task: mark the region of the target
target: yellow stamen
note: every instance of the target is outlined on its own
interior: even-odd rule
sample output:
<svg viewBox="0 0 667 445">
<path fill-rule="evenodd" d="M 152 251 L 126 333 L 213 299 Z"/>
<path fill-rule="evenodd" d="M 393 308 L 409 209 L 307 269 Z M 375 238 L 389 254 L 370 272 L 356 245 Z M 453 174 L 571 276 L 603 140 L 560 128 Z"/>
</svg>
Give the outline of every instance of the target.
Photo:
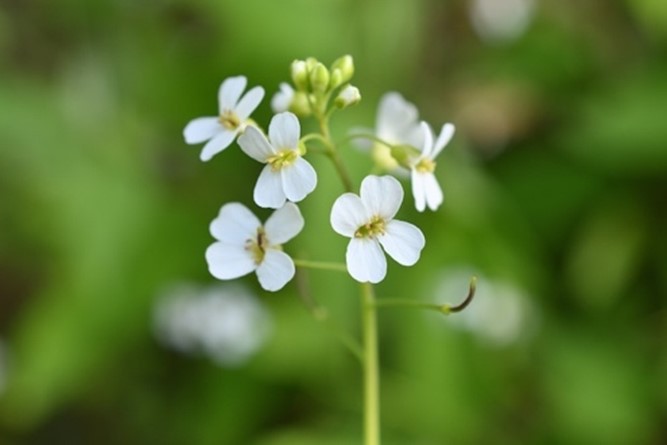
<svg viewBox="0 0 667 445">
<path fill-rule="evenodd" d="M 423 173 L 431 173 L 435 170 L 436 164 L 433 160 L 427 158 L 423 158 L 416 164 L 415 168 L 418 172 Z"/>
<path fill-rule="evenodd" d="M 365 224 L 358 228 L 354 234 L 355 238 L 372 238 L 378 235 L 384 234 L 386 225 L 385 221 L 382 217 L 378 216 L 374 216 L 369 222 Z"/>
<path fill-rule="evenodd" d="M 274 155 L 267 159 L 267 163 L 271 166 L 273 171 L 278 171 L 285 167 L 290 165 L 295 162 L 298 157 L 298 151 L 294 149 L 284 149 L 279 151 Z"/>
<path fill-rule="evenodd" d="M 246 241 L 245 249 L 250 252 L 256 265 L 258 265 L 263 261 L 266 251 L 268 247 L 268 241 L 263 227 L 260 226 L 257 230 L 256 238 L 251 238 Z"/>
<path fill-rule="evenodd" d="M 241 121 L 234 111 L 228 110 L 224 110 L 220 116 L 218 120 L 223 126 L 229 130 L 235 130 L 241 125 Z"/>
</svg>

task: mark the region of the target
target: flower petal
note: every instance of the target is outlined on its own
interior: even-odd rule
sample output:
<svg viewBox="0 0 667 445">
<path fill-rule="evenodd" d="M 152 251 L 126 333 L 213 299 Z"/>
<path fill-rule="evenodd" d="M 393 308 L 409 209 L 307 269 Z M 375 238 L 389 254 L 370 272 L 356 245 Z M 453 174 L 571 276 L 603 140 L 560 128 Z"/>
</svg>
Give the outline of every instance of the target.
<svg viewBox="0 0 667 445">
<path fill-rule="evenodd" d="M 259 282 L 262 288 L 268 291 L 277 291 L 284 287 L 295 275 L 295 267 L 291 258 L 285 253 L 281 251 L 273 249 L 268 249 L 265 254 L 264 259 L 257 269 L 256 272 Z"/>
<path fill-rule="evenodd" d="M 242 97 L 238 103 L 235 108 L 236 113 L 240 120 L 245 121 L 252 113 L 257 107 L 262 100 L 265 93 L 263 87 L 257 86 L 250 90 Z"/>
<path fill-rule="evenodd" d="M 379 105 L 376 126 L 376 132 L 379 137 L 392 144 L 403 143 L 409 143 L 408 139 L 417 123 L 418 115 L 417 109 L 414 105 L 406 101 L 399 93 L 391 92 L 384 95 L 381 100 Z"/>
<path fill-rule="evenodd" d="M 238 143 L 244 153 L 256 160 L 262 163 L 267 163 L 268 158 L 275 154 L 275 149 L 270 144 L 265 135 L 257 128 L 253 126 L 247 126 L 244 132 L 238 139 Z"/>
<path fill-rule="evenodd" d="M 396 214 L 402 202 L 404 194 L 402 187 L 398 180 L 388 175 L 380 176 L 369 175 L 363 179 L 360 192 L 361 200 L 371 216 L 380 216 L 387 220 L 392 219 Z"/>
<path fill-rule="evenodd" d="M 434 212 L 442 203 L 444 198 L 442 190 L 436 179 L 435 175 L 431 173 L 426 173 L 428 174 L 423 174 L 424 179 L 424 183 L 426 202 L 429 208 Z"/>
<path fill-rule="evenodd" d="M 348 271 L 353 278 L 360 282 L 366 282 L 377 283 L 383 280 L 386 275 L 386 259 L 377 240 L 366 238 L 352 238 L 348 245 L 346 255 L 346 262 Z"/>
<path fill-rule="evenodd" d="M 360 197 L 352 193 L 345 193 L 336 199 L 332 207 L 330 218 L 331 225 L 336 232 L 344 236 L 353 237 L 358 228 L 367 223 L 370 217 Z"/>
<path fill-rule="evenodd" d="M 278 150 L 286 148 L 297 148 L 300 135 L 300 125 L 297 117 L 293 114 L 289 112 L 285 112 L 274 115 L 269 126 L 269 138 L 273 146 Z"/>
<path fill-rule="evenodd" d="M 274 94 L 271 101 L 271 106 L 272 110 L 276 113 L 284 112 L 288 110 L 291 104 L 294 97 L 295 91 L 288 83 L 282 82 L 279 86 L 279 91 Z"/>
<path fill-rule="evenodd" d="M 315 189 L 317 182 L 317 174 L 311 164 L 299 156 L 292 165 L 285 167 L 280 171 L 282 179 L 282 186 L 287 199 L 294 202 L 298 202 L 303 199 Z"/>
<path fill-rule="evenodd" d="M 230 244 L 244 245 L 248 239 L 254 239 L 261 224 L 258 218 L 246 207 L 240 203 L 229 203 L 222 206 L 217 217 L 210 223 L 210 232 L 213 237 L 220 241 Z"/>
<path fill-rule="evenodd" d="M 420 124 L 421 132 L 423 137 L 422 152 L 422 157 L 427 157 L 425 158 L 433 159 L 432 153 L 433 149 L 433 132 L 431 128 L 428 123 L 422 121 Z"/>
<path fill-rule="evenodd" d="M 232 142 L 236 136 L 237 132 L 223 129 L 204 146 L 200 155 L 200 159 L 205 162 L 210 160 L 213 156 L 227 148 Z"/>
<path fill-rule="evenodd" d="M 245 76 L 237 76 L 233 77 L 230 77 L 224 80 L 221 85 L 218 92 L 219 111 L 221 115 L 226 110 L 228 111 L 235 110 L 237 103 L 247 84 L 247 80 Z"/>
<path fill-rule="evenodd" d="M 285 204 L 286 198 L 283 189 L 280 171 L 274 171 L 270 165 L 266 165 L 261 172 L 254 189 L 253 195 L 255 203 L 259 206 L 265 208 L 272 208 L 276 209 L 281 207 Z"/>
<path fill-rule="evenodd" d="M 282 207 L 278 209 L 269 217 L 264 226 L 267 238 L 271 245 L 279 245 L 288 241 L 297 235 L 304 228 L 304 220 L 299 210 L 298 206 L 289 202 Z"/>
<path fill-rule="evenodd" d="M 400 264 L 406 266 L 412 266 L 418 261 L 421 251 L 425 245 L 425 239 L 421 230 L 412 224 L 403 221 L 393 220 L 386 225 L 384 234 L 377 238 L 387 254 Z"/>
<path fill-rule="evenodd" d="M 252 257 L 249 253 L 243 246 L 233 245 L 220 242 L 215 242 L 206 249 L 206 258 L 210 273 L 215 277 L 222 280 L 227 280 L 237 278 L 245 275 L 256 269 L 256 265 Z"/>
<path fill-rule="evenodd" d="M 431 154 L 431 159 L 435 158 L 451 140 L 454 134 L 455 130 L 454 124 L 449 123 L 445 123 L 442 128 L 440 134 L 437 139 Z"/>
<path fill-rule="evenodd" d="M 411 180 L 413 196 L 415 201 L 415 206 L 418 211 L 422 213 L 425 209 L 426 203 L 426 188 L 424 174 L 417 171 L 414 168 L 411 172 Z"/>
<path fill-rule="evenodd" d="M 202 117 L 191 120 L 186 126 L 183 132 L 184 138 L 187 144 L 195 144 L 203 142 L 212 138 L 221 128 L 218 119 L 215 117 Z"/>
</svg>

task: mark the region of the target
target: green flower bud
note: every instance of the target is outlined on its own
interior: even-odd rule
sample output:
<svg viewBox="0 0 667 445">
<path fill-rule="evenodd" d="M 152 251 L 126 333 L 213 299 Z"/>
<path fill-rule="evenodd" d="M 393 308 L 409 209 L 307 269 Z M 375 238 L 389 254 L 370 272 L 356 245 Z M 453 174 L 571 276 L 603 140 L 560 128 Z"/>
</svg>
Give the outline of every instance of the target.
<svg viewBox="0 0 667 445">
<path fill-rule="evenodd" d="M 310 57 L 306 59 L 306 64 L 308 72 L 310 73 L 315 67 L 319 62 L 316 58 Z"/>
<path fill-rule="evenodd" d="M 334 102 L 335 106 L 342 109 L 356 104 L 361 100 L 361 96 L 358 88 L 348 84 L 339 93 L 336 98 Z"/>
<path fill-rule="evenodd" d="M 328 69 L 322 64 L 318 62 L 310 72 L 310 83 L 313 91 L 317 93 L 323 93 L 327 91 L 329 85 L 330 75 Z"/>
<path fill-rule="evenodd" d="M 294 95 L 290 104 L 289 110 L 298 116 L 304 118 L 310 116 L 312 111 L 308 98 L 307 93 L 301 91 L 297 91 Z"/>
<path fill-rule="evenodd" d="M 294 84 L 298 90 L 306 90 L 308 87 L 308 76 L 307 63 L 302 60 L 294 60 L 291 65 L 291 77 Z"/>
<path fill-rule="evenodd" d="M 354 73 L 354 65 L 352 56 L 348 55 L 345 55 L 336 60 L 332 65 L 331 68 L 332 73 L 338 70 L 340 73 L 340 78 L 338 82 L 334 87 L 335 87 L 349 81 L 352 77 Z"/>
<path fill-rule="evenodd" d="M 340 69 L 335 69 L 331 71 L 330 82 L 330 87 L 332 90 L 336 88 L 342 84 L 343 82 L 343 77 Z"/>
</svg>

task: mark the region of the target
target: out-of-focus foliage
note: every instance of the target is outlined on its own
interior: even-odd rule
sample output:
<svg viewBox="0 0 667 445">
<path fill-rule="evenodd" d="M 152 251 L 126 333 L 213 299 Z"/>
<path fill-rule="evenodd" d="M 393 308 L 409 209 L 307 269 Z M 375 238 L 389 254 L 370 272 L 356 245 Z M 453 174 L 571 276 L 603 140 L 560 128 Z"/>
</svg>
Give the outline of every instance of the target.
<svg viewBox="0 0 667 445">
<path fill-rule="evenodd" d="M 436 314 L 387 309 L 381 313 L 383 430 L 386 444 L 657 444 L 667 442 L 667 50 L 667 7 L 663 0 L 476 2 L 345 0 L 224 1 L 6 0 L 0 6 L 0 442 L 8 444 L 357 444 L 361 415 L 359 366 L 328 330 L 311 318 L 300 301 L 295 282 L 278 294 L 260 294 L 274 320 L 271 340 L 245 367 L 226 369 L 205 358 L 186 357 L 161 347 L 152 332 L 152 306 L 166 288 L 184 283 L 212 284 L 202 253 L 211 241 L 206 228 L 224 202 L 239 201 L 252 205 L 252 186 L 260 168 L 234 145 L 206 165 L 198 161 L 199 147 L 185 146 L 181 132 L 188 119 L 215 111 L 217 86 L 225 76 L 243 74 L 272 93 L 288 78 L 291 59 L 314 56 L 327 63 L 348 52 L 354 56 L 362 102 L 332 121 L 339 138 L 349 125 L 373 126 L 377 99 L 387 90 L 400 90 L 434 126 L 453 121 L 458 130 L 451 147 L 439 158 L 438 173 L 447 197 L 439 213 L 417 214 L 407 198 L 400 216 L 422 227 L 428 242 L 421 261 L 410 270 L 391 264 L 387 280 L 378 287 L 378 296 L 456 302 L 465 292 L 465 278 L 456 282 L 461 270 L 476 272 L 490 306 L 462 326 Z M 330 206 L 342 190 L 327 159 L 312 158 L 320 177 L 319 187 L 302 205 L 307 227 L 287 248 L 295 256 L 342 261 L 346 242 L 327 225 Z M 347 331 L 357 332 L 358 287 L 344 276 L 318 271 L 299 278 Z M 370 165 L 364 154 L 346 146 L 343 153 L 358 181 Z M 523 4 L 522 21 L 504 11 L 471 17 L 481 7 Z M 509 342 L 488 338 L 511 320 L 522 323 Z M 266 126 L 271 116 L 267 99 L 253 117 Z M 259 293 L 259 286 L 250 278 L 242 280 Z"/>
</svg>

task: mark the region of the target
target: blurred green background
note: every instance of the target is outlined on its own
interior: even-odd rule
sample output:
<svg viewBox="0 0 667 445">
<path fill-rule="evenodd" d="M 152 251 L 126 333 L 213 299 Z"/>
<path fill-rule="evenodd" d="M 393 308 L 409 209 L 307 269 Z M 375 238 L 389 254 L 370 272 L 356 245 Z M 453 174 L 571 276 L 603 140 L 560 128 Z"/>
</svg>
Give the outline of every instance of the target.
<svg viewBox="0 0 667 445">
<path fill-rule="evenodd" d="M 354 55 L 362 103 L 334 117 L 333 132 L 341 138 L 350 125 L 373 126 L 378 99 L 388 90 L 400 91 L 435 128 L 449 121 L 458 125 L 453 144 L 440 156 L 437 173 L 447 198 L 438 213 L 417 214 L 409 194 L 399 216 L 420 226 L 428 239 L 421 261 L 409 270 L 390 262 L 388 278 L 378 288 L 378 295 L 456 303 L 463 295 L 471 272 L 480 276 L 480 296 L 461 317 L 388 309 L 381 313 L 383 434 L 385 444 L 667 444 L 667 3 L 662 0 L 497 0 L 477 1 L 321 0 L 245 1 L 199 0 L 1 0 L 0 11 L 0 444 L 352 444 L 361 441 L 360 367 L 335 338 L 305 311 L 293 282 L 278 294 L 262 293 L 253 276 L 239 280 L 258 293 L 273 318 L 273 333 L 262 349 L 243 366 L 228 368 L 203 357 L 188 357 L 161 346 L 152 333 L 153 308 L 164 289 L 179 283 L 212 284 L 203 255 L 211 241 L 207 226 L 224 202 L 240 201 L 252 206 L 252 188 L 261 167 L 234 145 L 205 165 L 198 160 L 200 146 L 185 146 L 181 130 L 190 119 L 216 112 L 216 90 L 224 77 L 243 74 L 268 92 L 254 119 L 266 126 L 271 116 L 269 98 L 288 77 L 291 60 L 313 56 L 328 64 L 343 53 Z M 302 205 L 307 227 L 286 249 L 296 256 L 342 262 L 346 242 L 328 227 L 329 208 L 342 189 L 326 159 L 312 158 L 320 177 L 319 187 Z M 314 297 L 350 332 L 358 332 L 358 287 L 341 275 L 314 271 L 306 277 Z M 361 152 L 346 146 L 343 153 L 358 183 L 371 164 Z"/>
</svg>

